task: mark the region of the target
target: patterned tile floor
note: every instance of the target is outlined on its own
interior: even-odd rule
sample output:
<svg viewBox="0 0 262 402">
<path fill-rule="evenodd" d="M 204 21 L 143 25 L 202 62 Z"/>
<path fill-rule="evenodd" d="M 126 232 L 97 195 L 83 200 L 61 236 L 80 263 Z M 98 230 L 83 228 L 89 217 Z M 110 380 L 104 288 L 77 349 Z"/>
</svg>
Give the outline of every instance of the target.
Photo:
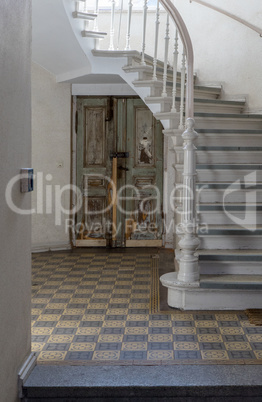
<svg viewBox="0 0 262 402">
<path fill-rule="evenodd" d="M 251 325 L 243 311 L 226 312 L 206 311 L 182 312 L 178 310 L 160 311 L 158 271 L 158 258 L 153 258 L 147 253 L 54 252 L 52 253 L 33 254 L 32 261 L 33 282 L 32 303 L 32 350 L 37 353 L 38 364 L 52 363 L 75 364 L 117 363 L 132 364 L 262 364 L 262 328 Z"/>
</svg>

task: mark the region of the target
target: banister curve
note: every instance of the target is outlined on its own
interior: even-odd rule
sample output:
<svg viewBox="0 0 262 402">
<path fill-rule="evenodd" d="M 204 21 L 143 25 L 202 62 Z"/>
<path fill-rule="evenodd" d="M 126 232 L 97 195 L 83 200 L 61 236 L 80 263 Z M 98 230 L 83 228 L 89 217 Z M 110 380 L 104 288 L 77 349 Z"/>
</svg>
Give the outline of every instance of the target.
<svg viewBox="0 0 262 402">
<path fill-rule="evenodd" d="M 193 74 L 194 56 L 192 42 L 188 31 L 185 23 L 180 14 L 176 8 L 170 0 L 160 0 L 160 2 L 169 14 L 173 20 L 176 25 L 180 35 L 182 41 L 186 51 L 187 61 L 187 76 L 186 97 L 186 101 L 185 110 L 186 118 L 194 118 L 194 79 Z"/>
</svg>

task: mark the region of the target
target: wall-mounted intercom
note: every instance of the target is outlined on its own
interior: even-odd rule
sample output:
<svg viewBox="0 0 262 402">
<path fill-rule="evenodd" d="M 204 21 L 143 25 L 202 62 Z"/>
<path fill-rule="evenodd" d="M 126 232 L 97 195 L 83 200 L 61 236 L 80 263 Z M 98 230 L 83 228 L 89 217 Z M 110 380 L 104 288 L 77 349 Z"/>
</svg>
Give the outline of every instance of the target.
<svg viewBox="0 0 262 402">
<path fill-rule="evenodd" d="M 25 192 L 29 192 L 33 191 L 33 186 L 34 182 L 33 177 L 33 169 L 31 168 L 22 168 L 20 171 L 21 178 L 20 181 L 20 190 L 23 194 Z"/>
</svg>

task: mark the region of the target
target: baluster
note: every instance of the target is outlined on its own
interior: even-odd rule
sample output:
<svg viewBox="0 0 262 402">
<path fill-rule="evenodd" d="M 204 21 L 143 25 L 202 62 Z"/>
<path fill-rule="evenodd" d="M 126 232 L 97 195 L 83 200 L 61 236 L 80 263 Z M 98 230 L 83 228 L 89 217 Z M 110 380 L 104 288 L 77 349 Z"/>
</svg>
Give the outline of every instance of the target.
<svg viewBox="0 0 262 402">
<path fill-rule="evenodd" d="M 121 6 L 119 20 L 118 38 L 117 43 L 117 50 L 119 50 L 120 37 L 121 31 L 122 18 L 123 8 L 123 0 L 121 0 Z"/>
<path fill-rule="evenodd" d="M 185 48 L 183 48 L 182 60 L 181 75 L 181 83 L 180 98 L 181 96 L 180 103 L 180 122 L 179 129 L 184 129 L 184 104 L 185 86 L 185 73 L 186 69 L 185 65 L 186 63 L 185 61 L 186 57 L 185 52 Z"/>
<path fill-rule="evenodd" d="M 197 249 L 200 244 L 200 240 L 197 236 L 196 211 L 196 148 L 193 142 L 197 139 L 198 135 L 196 131 L 194 131 L 194 119 L 188 118 L 186 122 L 186 129 L 182 136 L 184 140 L 184 161 L 183 184 L 183 209 L 182 218 L 183 236 L 179 243 L 182 254 L 179 264 L 178 280 L 182 282 L 191 283 L 199 280 L 199 273 L 198 258 L 195 254 Z"/>
<path fill-rule="evenodd" d="M 126 45 L 125 50 L 130 50 L 130 38 L 131 22 L 132 9 L 133 3 L 132 5 L 132 0 L 129 0 L 128 7 L 128 15 L 127 28 L 126 41 Z"/>
<path fill-rule="evenodd" d="M 145 56 L 146 38 L 146 29 L 147 11 L 148 7 L 147 6 L 147 0 L 144 0 L 143 17 L 143 28 L 142 45 L 142 52 L 140 65 L 145 65 Z"/>
<path fill-rule="evenodd" d="M 177 71 L 178 53 L 178 30 L 176 29 L 175 39 L 173 57 L 173 81 L 172 96 L 173 102 L 172 100 L 172 105 L 171 112 L 176 112 L 175 100 L 176 96 L 176 92 L 177 76 Z"/>
<path fill-rule="evenodd" d="M 159 0 L 157 0 L 156 14 L 155 29 L 155 45 L 154 50 L 153 69 L 153 75 L 152 79 L 155 80 L 157 80 L 156 70 L 157 68 L 157 59 L 158 45 L 159 27 L 160 22 L 159 21 L 160 13 L 159 4 Z"/>
<path fill-rule="evenodd" d="M 169 14 L 167 14 L 166 28 L 165 45 L 164 65 L 163 80 L 163 86 L 162 97 L 166 97 L 167 95 L 166 87 L 167 81 L 167 68 L 168 54 L 169 38 L 170 40 L 169 33 Z"/>
<path fill-rule="evenodd" d="M 115 12 L 115 0 L 112 0 L 111 11 L 111 19 L 110 36 L 110 41 L 109 50 L 114 50 L 114 28 Z"/>
<path fill-rule="evenodd" d="M 100 0 L 96 0 L 95 6 L 95 10 L 94 12 L 97 16 L 94 21 L 94 23 L 93 30 L 97 32 L 99 31 L 98 26 L 98 21 L 97 23 L 99 9 L 98 6 L 98 1 Z"/>
<path fill-rule="evenodd" d="M 83 11 L 86 12 L 88 11 L 88 3 L 86 0 L 83 4 Z"/>
</svg>

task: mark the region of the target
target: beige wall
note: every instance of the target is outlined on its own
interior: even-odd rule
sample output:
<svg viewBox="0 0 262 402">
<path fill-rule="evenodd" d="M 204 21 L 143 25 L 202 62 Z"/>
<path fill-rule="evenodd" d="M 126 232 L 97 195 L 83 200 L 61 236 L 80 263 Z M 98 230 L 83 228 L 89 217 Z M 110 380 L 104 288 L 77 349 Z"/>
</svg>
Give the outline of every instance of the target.
<svg viewBox="0 0 262 402">
<path fill-rule="evenodd" d="M 33 250 L 45 250 L 51 248 L 64 248 L 69 246 L 69 235 L 65 230 L 65 220 L 68 216 L 61 212 L 61 225 L 58 221 L 60 215 L 58 203 L 55 203 L 55 193 L 57 186 L 62 187 L 70 183 L 70 137 L 71 103 L 71 93 L 70 84 L 57 84 L 54 76 L 38 65 L 33 63 L 32 66 L 32 163 L 36 177 L 36 190 L 33 195 L 32 202 L 32 207 L 37 211 L 32 216 L 32 244 Z M 62 197 L 62 204 L 64 208 L 69 209 L 69 191 L 63 193 Z M 50 190 L 51 195 L 48 195 Z"/>
<path fill-rule="evenodd" d="M 5 199 L 5 189 L 10 179 L 19 174 L 21 167 L 31 167 L 31 126 L 30 85 L 31 33 L 31 0 L 10 1 L 0 1 L 0 95 L 1 99 L 0 108 L 0 136 L 1 140 L 0 155 L 0 184 L 1 188 L 0 197 L 1 254 L 0 263 L 0 363 L 0 395 L 1 402 L 13 402 L 17 400 L 17 373 L 25 359 L 29 355 L 31 342 L 30 335 L 31 271 L 31 220 L 29 215 L 22 216 L 12 211 L 8 206 Z M 30 209 L 31 193 L 20 193 L 19 181 L 13 186 L 12 200 L 19 209 Z"/>
</svg>

